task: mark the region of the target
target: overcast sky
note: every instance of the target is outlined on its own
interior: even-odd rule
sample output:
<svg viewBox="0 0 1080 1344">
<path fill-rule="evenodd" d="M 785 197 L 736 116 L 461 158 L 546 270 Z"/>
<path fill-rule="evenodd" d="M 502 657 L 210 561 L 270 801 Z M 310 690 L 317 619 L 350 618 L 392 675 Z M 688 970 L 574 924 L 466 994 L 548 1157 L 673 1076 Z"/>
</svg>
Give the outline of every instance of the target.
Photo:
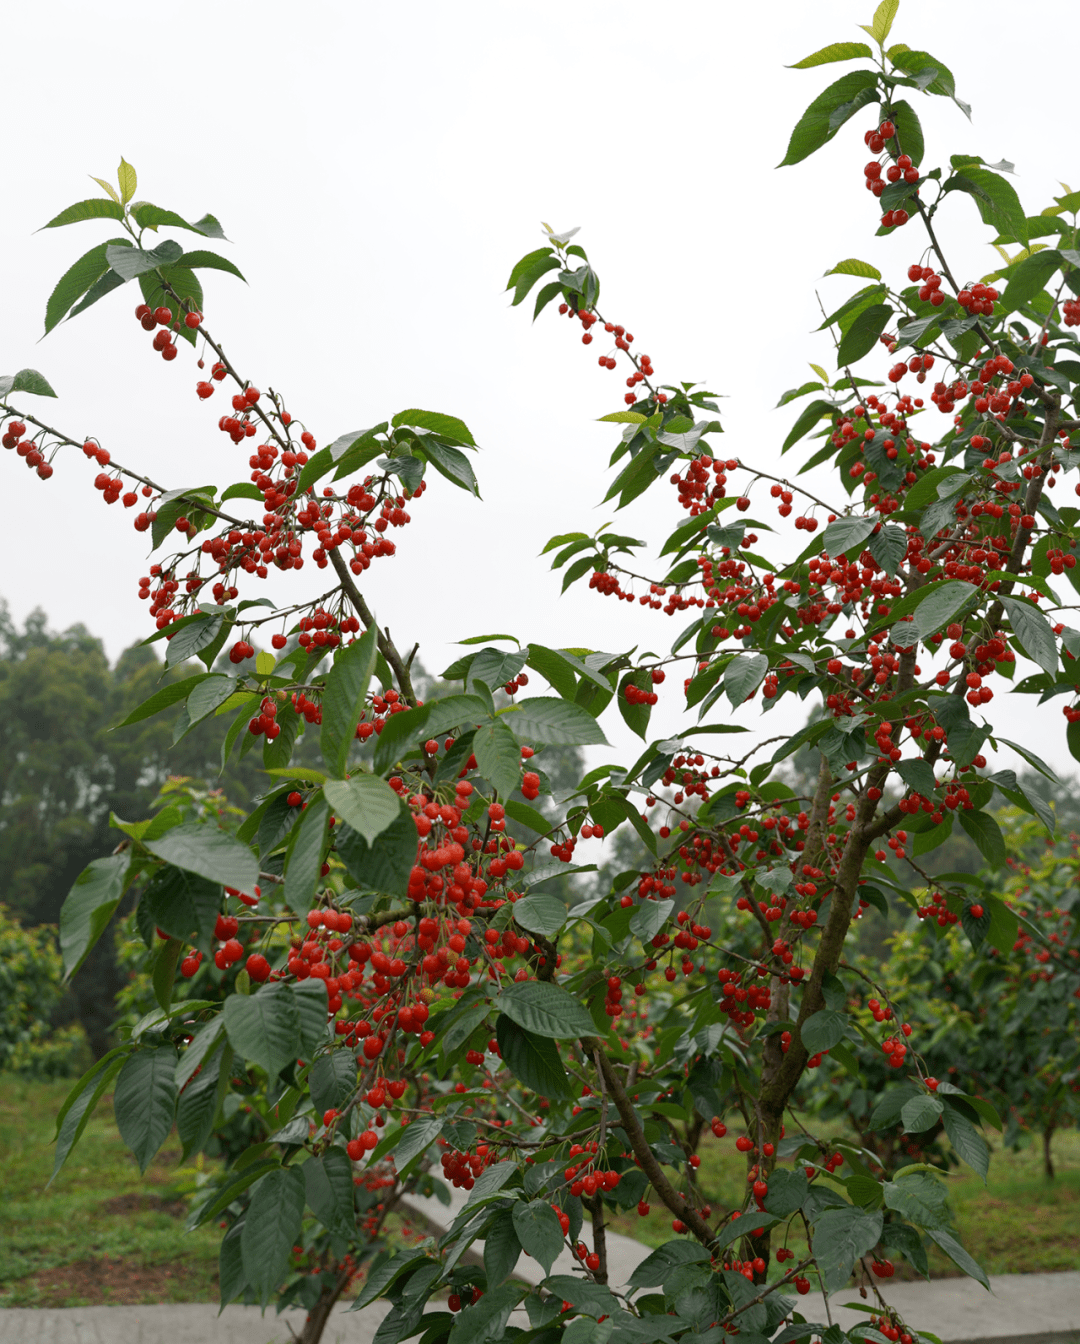
<svg viewBox="0 0 1080 1344">
<path fill-rule="evenodd" d="M 660 381 L 702 380 L 724 397 L 722 451 L 769 467 L 797 410 L 775 402 L 831 355 L 816 299 L 835 308 L 859 282 L 822 273 L 849 255 L 873 261 L 894 283 L 925 246 L 915 224 L 877 240 L 875 209 L 861 182 L 870 109 L 803 165 L 775 170 L 805 105 L 851 64 L 795 72 L 784 67 L 831 41 L 859 39 L 875 8 L 870 0 L 744 5 L 722 0 L 548 6 L 496 3 L 233 3 L 106 13 L 90 5 L 41 0 L 5 14 L 6 208 L 0 216 L 4 263 L 0 372 L 39 367 L 60 397 L 26 406 L 76 436 L 95 433 L 118 459 L 175 488 L 247 477 L 246 454 L 215 429 L 223 398 L 199 403 L 191 350 L 164 364 L 132 315 L 140 296 L 132 284 L 38 343 L 49 290 L 75 257 L 112 234 L 106 222 L 33 233 L 68 203 L 99 193 L 87 174 L 113 179 L 121 153 L 139 172 L 138 196 L 192 218 L 213 211 L 232 242 L 220 245 L 250 282 L 206 271 L 206 322 L 244 375 L 281 391 L 322 443 L 413 406 L 460 415 L 477 436 L 481 503 L 434 475 L 391 559 L 377 562 L 365 587 L 375 613 L 436 672 L 458 654 L 453 641 L 495 629 L 552 645 L 666 648 L 680 622 L 576 588 L 564 597 L 538 554 L 550 535 L 608 522 L 606 461 L 618 434 L 595 420 L 621 405 L 624 375 L 602 371 L 574 328 L 549 311 L 531 327 L 531 305 L 511 310 L 503 288 L 513 262 L 542 243 L 540 220 L 579 234 L 603 283 L 602 306 L 652 357 Z M 1043 0 L 1034 22 L 1002 0 L 969 6 L 903 0 L 891 39 L 933 52 L 951 67 L 974 122 L 943 98 L 919 98 L 930 166 L 957 151 L 1016 162 L 1021 200 L 1035 214 L 1080 171 L 1068 149 L 1076 99 L 1061 50 L 1077 24 L 1071 0 Z M 18 620 L 41 605 L 57 629 L 82 620 L 114 656 L 151 629 L 136 584 L 147 568 L 146 538 L 90 487 L 95 468 L 67 452 L 47 484 L 4 455 L 5 558 L 0 590 Z M 998 692 L 990 718 L 1065 769 L 1071 769 L 1059 701 L 1035 716 L 1031 700 Z M 993 270 L 996 258 L 970 200 L 953 198 L 941 229 L 954 268 L 971 278 Z M 680 520 L 671 487 L 659 486 L 616 518 L 619 529 L 657 542 Z M 300 576 L 250 589 L 293 603 L 326 582 L 309 562 Z M 657 735 L 677 726 L 678 678 L 670 678 L 654 720 Z M 804 708 L 786 701 L 767 722 L 770 734 L 801 726 Z M 611 734 L 622 755 L 634 742 L 612 713 Z M 863 376 L 883 376 L 886 355 L 862 362 Z"/>
</svg>

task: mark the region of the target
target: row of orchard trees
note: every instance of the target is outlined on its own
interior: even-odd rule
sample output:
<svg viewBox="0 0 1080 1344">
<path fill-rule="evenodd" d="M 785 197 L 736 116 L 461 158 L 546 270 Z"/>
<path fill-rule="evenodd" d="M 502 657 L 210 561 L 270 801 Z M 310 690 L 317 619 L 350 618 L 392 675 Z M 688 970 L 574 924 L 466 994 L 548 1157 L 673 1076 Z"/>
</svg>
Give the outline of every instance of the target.
<svg viewBox="0 0 1080 1344">
<path fill-rule="evenodd" d="M 867 281 L 828 320 L 837 371 L 786 396 L 808 398 L 783 449 L 813 434 L 825 499 L 720 449 L 717 402 L 697 386 L 662 382 L 632 334 L 601 307 L 599 281 L 581 246 L 554 232 L 511 271 L 514 301 L 557 306 L 575 337 L 626 374 L 609 501 L 675 493 L 679 521 L 654 561 L 634 558 L 642 543 L 607 530 L 552 538 L 555 565 L 598 595 L 678 616 L 669 653 L 612 652 L 481 635 L 447 674 L 462 690 L 419 703 L 408 654 L 375 619 L 368 596 L 431 485 L 476 492 L 472 433 L 458 417 L 411 407 L 324 445 L 278 394 L 261 390 L 204 320 L 203 271 L 237 269 L 207 247 L 223 230 L 137 199 L 134 169 L 122 162 L 116 189 L 61 212 L 49 227 L 106 219 L 120 236 L 97 244 L 63 275 L 48 303 L 47 328 L 135 280 L 147 343 L 182 376 L 189 342 L 204 358 L 193 388 L 245 479 L 175 490 L 148 479 L 122 448 L 59 430 L 26 409 L 24 394 L 52 391 L 29 369 L 1 384 L 5 444 L 42 478 L 87 463 L 106 507 L 130 518 L 156 554 L 137 585 L 170 666 L 198 657 L 207 669 L 157 691 L 128 721 L 183 702 L 186 725 L 221 724 L 222 756 L 260 751 L 268 790 L 232 831 L 215 811 L 175 797 L 80 875 L 61 914 L 65 963 L 78 967 L 130 891 L 158 1005 L 76 1085 L 58 1120 L 58 1166 L 108 1089 L 121 1133 L 144 1169 L 175 1122 L 188 1153 L 240 1116 L 259 1118 L 225 1138 L 229 1161 L 192 1216 L 223 1219 L 222 1299 L 304 1300 L 311 1342 L 402 1187 L 441 1174 L 468 1197 L 446 1235 L 374 1260 L 356 1305 L 389 1299 L 379 1343 L 527 1337 L 552 1341 L 803 1340 L 824 1328 L 798 1313 L 799 1293 L 868 1278 L 878 1313 L 855 1338 L 912 1340 L 877 1281 L 894 1254 L 920 1267 L 928 1241 L 986 1282 L 949 1229 L 943 1188 L 931 1170 L 804 1129 L 801 1108 L 824 1064 L 859 1061 L 860 1043 L 890 1067 L 875 1113 L 920 1136 L 939 1122 L 959 1158 L 985 1172 L 995 1105 L 931 1072 L 906 989 L 874 1012 L 850 956 L 860 908 L 909 900 L 925 853 L 959 827 L 999 869 L 1006 843 L 989 806 L 996 794 L 1041 817 L 1041 799 L 993 756 L 1002 743 L 1042 771 L 1037 754 L 992 732 L 983 709 L 1003 683 L 1063 700 L 1074 733 L 1073 553 L 1078 512 L 1047 493 L 1076 469 L 1074 294 L 1080 287 L 1074 196 L 1029 219 L 1000 166 L 959 154 L 930 167 L 913 98 L 957 96 L 946 64 L 889 37 L 898 0 L 883 0 L 860 42 L 833 43 L 799 64 L 857 63 L 816 97 L 794 130 L 784 164 L 799 164 L 858 117 L 870 231 L 912 235 L 910 265 L 893 281 L 862 259 L 832 269 Z M 920 898 L 931 917 L 1010 958 L 1021 931 L 1056 957 L 1047 929 L 999 891 L 945 875 Z M 604 1227 L 609 1210 L 653 1201 L 671 1213 L 673 1236 L 624 1283 L 608 1282 Z M 994 238 L 1018 248 L 999 278 L 980 279 L 938 244 L 937 212 L 966 212 L 969 199 Z M 823 704 L 824 716 L 785 742 L 732 747 L 732 710 L 794 695 Z M 571 908 L 542 889 L 549 875 L 580 871 L 621 826 L 638 834 L 643 858 Z M 555 793 L 544 760 L 559 747 L 602 745 L 613 708 L 643 741 L 637 760 L 598 766 Z M 698 1185 L 694 1152 L 705 1126 L 725 1133 L 748 1163 L 744 1198 L 715 1207 Z M 785 761 L 803 745 L 818 752 L 816 783 L 800 796 L 785 779 Z M 649 714 L 662 694 L 686 709 L 686 728 L 652 739 Z M 753 549 L 771 508 L 800 546 Z M 271 572 L 297 586 L 285 608 L 251 595 Z M 535 1290 L 510 1276 L 522 1250 L 549 1276 Z M 325 573 L 315 600 L 295 573 L 308 564 Z M 789 1228 L 804 1230 L 808 1252 L 788 1264 Z M 296 764 L 297 742 L 318 743 L 318 766 Z M 551 1272 L 564 1247 L 573 1251 L 573 1273 Z M 484 1237 L 483 1268 L 462 1259 Z M 1058 990 L 1077 979 L 1064 956 Z"/>
</svg>

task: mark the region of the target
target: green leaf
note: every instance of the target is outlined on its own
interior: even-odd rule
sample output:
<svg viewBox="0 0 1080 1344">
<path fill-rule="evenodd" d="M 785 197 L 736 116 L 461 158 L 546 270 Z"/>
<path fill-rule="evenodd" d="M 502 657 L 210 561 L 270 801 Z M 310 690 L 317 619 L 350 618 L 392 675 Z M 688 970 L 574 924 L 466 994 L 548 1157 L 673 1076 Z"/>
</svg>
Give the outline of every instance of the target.
<svg viewBox="0 0 1080 1344">
<path fill-rule="evenodd" d="M 119 240 L 111 240 L 88 251 L 67 270 L 57 283 L 47 303 L 45 318 L 45 335 L 59 324 L 72 306 L 110 268 L 106 256 L 106 248 Z"/>
<path fill-rule="evenodd" d="M 1008 283 L 1001 300 L 1003 310 L 1007 312 L 1014 311 L 1029 303 L 1046 285 L 1050 278 L 1061 266 L 1061 252 L 1048 248 L 1028 256 L 1008 269 L 1006 273 Z"/>
<path fill-rule="evenodd" d="M 233 1052 L 225 1042 L 218 1040 L 213 1052 L 198 1075 L 190 1081 L 179 1096 L 176 1115 L 177 1132 L 183 1147 L 182 1162 L 193 1153 L 202 1151 L 210 1137 L 218 1107 L 222 1070 L 226 1073 L 225 1081 L 227 1085 Z"/>
<path fill-rule="evenodd" d="M 861 551 L 864 544 L 879 524 L 881 519 L 873 517 L 841 516 L 827 526 L 819 541 L 814 544 L 814 550 L 827 552 L 831 557 L 837 557 L 841 554 L 849 555 L 854 551 Z"/>
<path fill-rule="evenodd" d="M 107 926 L 122 896 L 128 860 L 125 854 L 116 854 L 92 861 L 79 875 L 65 900 L 61 910 L 59 935 L 60 947 L 66 977 L 70 977 L 80 966 Z"/>
<path fill-rule="evenodd" d="M 92 219 L 107 218 L 119 221 L 124 219 L 124 211 L 121 205 L 115 201 L 96 198 L 76 203 L 62 211 L 46 224 L 43 228 L 52 228 Z"/>
<path fill-rule="evenodd" d="M 878 101 L 877 78 L 873 72 L 860 70 L 849 73 L 828 87 L 811 103 L 793 130 L 785 157 L 779 166 L 791 165 L 802 161 L 829 141 L 844 123 L 870 102 Z"/>
<path fill-rule="evenodd" d="M 308 1080 L 313 1105 L 319 1118 L 329 1109 L 340 1110 L 353 1094 L 357 1083 L 357 1062 L 352 1050 L 346 1046 L 323 1053 L 316 1059 L 311 1069 Z"/>
<path fill-rule="evenodd" d="M 516 1079 L 538 1095 L 557 1099 L 572 1097 L 573 1089 L 557 1049 L 552 1040 L 530 1032 L 505 1015 L 500 1015 L 496 1022 L 496 1037 L 504 1063 Z M 590 1030 L 595 1032 L 595 1027 L 590 1020 Z"/>
<path fill-rule="evenodd" d="M 943 1228 L 935 1227 L 926 1229 L 928 1235 L 951 1260 L 969 1276 L 975 1279 L 990 1292 L 990 1285 L 986 1273 L 953 1236 Z"/>
<path fill-rule="evenodd" d="M 373 622 L 371 628 L 359 639 L 337 652 L 322 697 L 322 725 L 320 735 L 320 750 L 331 774 L 341 778 L 344 774 L 350 747 L 355 737 L 370 679 L 374 668 L 377 649 L 377 624 Z"/>
<path fill-rule="evenodd" d="M 826 46 L 789 67 L 793 69 L 804 69 L 838 61 L 872 57 L 872 51 L 867 44 L 860 42 L 836 42 Z"/>
<path fill-rule="evenodd" d="M 962 169 L 944 182 L 943 191 L 963 190 L 973 197 L 984 223 L 988 224 L 1027 247 L 1029 242 L 1027 219 L 1015 190 L 1006 179 L 984 167 L 966 163 Z"/>
<path fill-rule="evenodd" d="M 325 798 L 320 797 L 309 803 L 301 817 L 288 859 L 283 896 L 286 904 L 297 914 L 304 917 L 311 908 L 321 874 L 329 816 L 329 805 Z"/>
<path fill-rule="evenodd" d="M 178 1090 L 182 1092 L 196 1072 L 215 1049 L 223 1034 L 223 1024 L 219 1016 L 197 1028 L 191 1041 L 184 1050 L 180 1057 L 176 1067 L 175 1079 Z"/>
<path fill-rule="evenodd" d="M 300 1238 L 306 1192 L 303 1170 L 298 1167 L 283 1167 L 267 1172 L 254 1191 L 245 1219 L 241 1240 L 244 1274 L 264 1307 L 287 1276 L 292 1247 Z"/>
<path fill-rule="evenodd" d="M 159 947 L 152 975 L 152 987 L 157 1001 L 163 1011 L 167 1013 L 170 1007 L 176 967 L 184 944 L 178 939 L 171 936 L 164 946 Z"/>
<path fill-rule="evenodd" d="M 643 900 L 634 911 L 629 922 L 629 930 L 644 943 L 650 941 L 664 926 L 675 912 L 673 908 L 674 903 L 669 901 Z"/>
<path fill-rule="evenodd" d="M 924 640 L 949 623 L 979 595 L 974 585 L 961 581 L 949 581 L 918 590 L 916 594 L 908 594 L 902 602 L 894 605 L 888 614 L 891 623 L 908 612 L 901 610 L 903 603 L 910 603 L 909 609 L 915 609 L 915 630 L 920 640 Z M 922 601 L 915 603 L 909 600 L 924 593 L 927 594 Z"/>
<path fill-rule="evenodd" d="M 912 1172 L 884 1185 L 884 1204 L 904 1218 L 926 1229 L 946 1226 L 949 1220 L 947 1188 L 936 1177 L 926 1172 Z"/>
<path fill-rule="evenodd" d="M 955 815 L 959 820 L 962 827 L 974 842 L 987 862 L 996 867 L 1004 866 L 1006 857 L 1006 844 L 1000 828 L 997 822 L 989 813 L 982 811 L 958 809 Z"/>
<path fill-rule="evenodd" d="M 348 1238 L 355 1234 L 355 1204 L 351 1162 L 340 1148 L 331 1147 L 319 1156 L 309 1158 L 301 1168 L 304 1177 L 306 1202 L 323 1225 L 334 1234 Z"/>
<path fill-rule="evenodd" d="M 777 1169 L 768 1178 L 769 1191 L 764 1202 L 768 1212 L 779 1217 L 789 1216 L 801 1207 L 807 1196 L 809 1188 L 807 1177 L 802 1167 L 792 1171 Z"/>
<path fill-rule="evenodd" d="M 213 269 L 222 271 L 233 275 L 246 283 L 246 279 L 234 263 L 216 253 L 205 250 L 197 250 L 189 252 L 185 252 L 176 259 L 176 264 L 189 270 L 200 269 Z"/>
<path fill-rule="evenodd" d="M 494 1287 L 504 1282 L 513 1271 L 520 1257 L 522 1247 L 515 1230 L 513 1209 L 504 1209 L 497 1214 L 485 1237 L 484 1258 L 484 1267 L 490 1287 Z"/>
<path fill-rule="evenodd" d="M 598 422 L 606 422 L 628 424 L 638 424 L 647 423 L 648 417 L 638 412 L 625 410 L 607 414 L 598 418 Z M 545 547 L 545 552 L 550 546 L 549 542 L 549 547 Z"/>
<path fill-rule="evenodd" d="M 672 1240 L 665 1243 L 645 1258 L 634 1270 L 628 1282 L 629 1287 L 636 1289 L 662 1286 L 675 1268 L 689 1263 L 709 1261 L 709 1251 L 695 1241 Z"/>
<path fill-rule="evenodd" d="M 868 547 L 874 559 L 890 577 L 895 577 L 904 558 L 907 548 L 907 537 L 902 528 L 885 524 L 878 533 L 871 535 L 868 541 Z"/>
<path fill-rule="evenodd" d="M 488 780 L 501 797 L 506 797 L 518 787 L 521 778 L 522 762 L 519 745 L 513 733 L 502 719 L 477 729 L 473 742 L 473 753 L 476 757 L 477 767 L 482 776 Z"/>
<path fill-rule="evenodd" d="M 500 718 L 509 725 L 518 740 L 531 744 L 558 745 L 609 745 L 596 720 L 580 706 L 554 697 L 537 697 L 518 702 L 501 713 Z"/>
<path fill-rule="evenodd" d="M 900 761 L 894 766 L 908 788 L 926 797 L 931 797 L 936 786 L 936 782 L 933 767 L 926 761 L 921 758 Z"/>
<path fill-rule="evenodd" d="M 759 686 L 768 670 L 768 656 L 761 653 L 755 653 L 747 657 L 741 656 L 735 658 L 724 668 L 724 691 L 734 709 L 738 709 Z"/>
<path fill-rule="evenodd" d="M 551 938 L 558 933 L 567 920 L 567 908 L 564 902 L 556 897 L 542 893 L 535 893 L 514 903 L 513 910 L 514 920 L 519 926 L 527 931 Z"/>
<path fill-rule="evenodd" d="M 213 647 L 225 628 L 224 616 L 214 615 L 206 619 L 185 626 L 169 639 L 166 654 L 166 665 L 173 667 L 186 661 L 193 656 L 198 656 L 205 662 L 205 651 Z"/>
<path fill-rule="evenodd" d="M 845 1285 L 857 1261 L 877 1244 L 883 1228 L 883 1214 L 879 1211 L 868 1211 L 848 1204 L 842 1208 L 828 1208 L 815 1219 L 813 1245 L 815 1258 L 830 1290 L 835 1291 Z"/>
<path fill-rule="evenodd" d="M 540 835 L 547 835 L 553 830 L 553 823 L 537 810 L 525 803 L 508 798 L 504 803 L 506 814 L 513 820 L 532 829 Z"/>
<path fill-rule="evenodd" d="M 899 7 L 899 0 L 881 0 L 876 9 L 873 20 L 871 25 L 859 25 L 882 47 L 888 36 Z"/>
<path fill-rule="evenodd" d="M 106 257 L 111 268 L 126 281 L 160 268 L 177 264 L 183 253 L 182 247 L 173 240 L 167 239 L 156 248 L 148 251 L 140 248 L 122 245 L 106 246 Z"/>
<path fill-rule="evenodd" d="M 430 431 L 441 436 L 475 448 L 475 440 L 464 422 L 454 416 L 415 409 L 409 409 L 396 414 L 391 422 L 394 428 L 404 425 Z"/>
<path fill-rule="evenodd" d="M 944 1110 L 943 1102 L 936 1097 L 923 1093 L 919 1093 L 904 1104 L 901 1113 L 901 1119 L 905 1133 L 922 1134 L 933 1127 Z"/>
<path fill-rule="evenodd" d="M 311 1059 L 328 1039 L 327 1026 L 328 1002 L 325 981 L 309 980 L 293 985 L 293 995 L 299 1017 L 300 1046 L 305 1059 Z"/>
<path fill-rule="evenodd" d="M 896 153 L 904 152 L 910 156 L 916 166 L 923 161 L 925 153 L 925 143 L 920 119 L 912 106 L 905 100 L 898 100 L 893 102 L 891 110 L 896 133 L 893 143 L 897 145 Z"/>
<path fill-rule="evenodd" d="M 427 459 L 443 477 L 472 494 L 475 498 L 480 498 L 478 483 L 470 463 L 465 454 L 456 448 L 441 443 L 433 437 L 426 437 L 415 442 L 415 451 Z"/>
<path fill-rule="evenodd" d="M 1027 655 L 1052 676 L 1056 675 L 1058 667 L 1058 652 L 1048 617 L 1032 602 L 1002 595 L 1001 600 L 1004 606 L 1014 633 L 1021 642 Z"/>
<path fill-rule="evenodd" d="M 949 1097 L 945 1095 L 942 1119 L 946 1133 L 956 1155 L 970 1166 L 985 1182 L 989 1166 L 989 1150 L 985 1141 L 975 1126 L 951 1101 Z"/>
<path fill-rule="evenodd" d="M 803 1045 L 811 1055 L 830 1049 L 841 1041 L 845 1036 L 849 1020 L 847 1014 L 837 1010 L 827 1008 L 810 1015 L 800 1028 L 800 1034 Z"/>
<path fill-rule="evenodd" d="M 69 1154 L 82 1135 L 101 1097 L 112 1087 L 114 1079 L 122 1067 L 129 1050 L 128 1045 L 112 1049 L 91 1067 L 75 1085 L 57 1116 L 56 1152 L 49 1186 L 64 1164 Z"/>
<path fill-rule="evenodd" d="M 328 781 L 324 787 L 324 794 L 335 814 L 346 822 L 366 840 L 369 845 L 399 817 L 402 801 L 382 778 L 368 774 L 357 774 L 348 779 Z"/>
<path fill-rule="evenodd" d="M 437 1139 L 443 1128 L 442 1117 L 430 1115 L 420 1115 L 413 1118 L 394 1149 L 395 1163 L 399 1175 L 404 1172 L 409 1163 L 426 1151 Z"/>
<path fill-rule="evenodd" d="M 223 1020 L 230 1043 L 240 1057 L 254 1062 L 265 1071 L 272 1082 L 281 1070 L 298 1057 L 300 1043 L 300 1020 L 297 1005 L 290 986 L 279 982 L 263 984 L 254 995 L 232 994 L 227 998 L 223 1012 Z"/>
<path fill-rule="evenodd" d="M 140 228 L 155 230 L 162 226 L 177 227 L 203 235 L 224 238 L 220 226 L 212 216 L 207 216 L 197 224 L 190 223 L 175 212 L 163 209 L 149 202 L 142 202 L 131 209 L 130 214 Z"/>
<path fill-rule="evenodd" d="M 591 1017 L 582 1005 L 565 989 L 552 983 L 537 981 L 522 981 L 507 985 L 496 1000 L 499 1010 L 520 1026 L 537 1035 L 554 1039 L 569 1039 L 585 1035 L 595 1035 L 596 1028 Z"/>
<path fill-rule="evenodd" d="M 805 407 L 785 439 L 781 448 L 781 453 L 785 452 L 819 423 L 825 417 L 831 418 L 835 409 L 831 402 L 821 399 L 817 399 Z"/>
<path fill-rule="evenodd" d="M 34 395 L 56 397 L 56 394 L 47 381 L 38 371 L 26 368 L 13 375 L 0 377 L 0 397 L 5 397 L 12 392 L 26 392 Z"/>
<path fill-rule="evenodd" d="M 512 1210 L 513 1226 L 522 1248 L 542 1266 L 546 1277 L 563 1248 L 563 1238 L 560 1223 L 550 1204 L 544 1199 L 526 1202 L 516 1201 Z"/>
<path fill-rule="evenodd" d="M 390 895 L 406 896 L 411 869 L 416 860 L 418 839 L 415 824 L 408 808 L 402 803 L 398 817 L 370 847 L 362 836 L 347 826 L 335 828 L 335 842 L 338 855 L 361 887 Z"/>
<path fill-rule="evenodd" d="M 104 276 L 99 276 L 86 292 L 86 297 L 73 308 L 67 316 L 77 318 L 79 313 L 85 313 L 87 308 L 92 308 L 96 302 L 124 284 L 124 277 L 120 276 L 113 270 L 106 270 Z"/>
<path fill-rule="evenodd" d="M 177 1054 L 172 1044 L 155 1048 L 138 1050 L 128 1056 L 117 1078 L 114 1099 L 114 1114 L 121 1137 L 136 1158 L 141 1174 L 145 1172 L 167 1136 L 172 1126 L 177 1096 L 175 1077 Z"/>
<path fill-rule="evenodd" d="M 841 339 L 836 358 L 838 367 L 842 368 L 856 362 L 872 351 L 878 343 L 878 339 L 884 331 L 893 313 L 893 309 L 887 304 L 874 304 L 861 312 Z"/>
<path fill-rule="evenodd" d="M 375 746 L 374 767 L 377 772 L 385 771 L 396 763 L 407 746 L 412 746 L 429 737 L 437 737 L 448 730 L 474 726 L 490 719 L 490 712 L 484 701 L 476 696 L 456 695 L 428 702 L 424 706 L 389 716 Z"/>
<path fill-rule="evenodd" d="M 145 842 L 146 848 L 161 859 L 215 882 L 238 889 L 246 894 L 253 894 L 258 878 L 258 864 L 250 849 L 213 824 L 192 822 L 176 827 L 155 840 Z"/>
<path fill-rule="evenodd" d="M 137 189 L 137 177 L 135 169 L 121 157 L 118 169 L 118 180 L 122 201 L 125 205 L 132 200 Z"/>
<path fill-rule="evenodd" d="M 835 274 L 850 275 L 880 281 L 881 277 L 880 271 L 869 263 L 853 258 L 849 258 L 838 263 L 825 273 L 826 276 Z M 861 47 L 865 44 L 841 44 Z M 869 55 L 869 48 L 865 49 Z"/>
</svg>

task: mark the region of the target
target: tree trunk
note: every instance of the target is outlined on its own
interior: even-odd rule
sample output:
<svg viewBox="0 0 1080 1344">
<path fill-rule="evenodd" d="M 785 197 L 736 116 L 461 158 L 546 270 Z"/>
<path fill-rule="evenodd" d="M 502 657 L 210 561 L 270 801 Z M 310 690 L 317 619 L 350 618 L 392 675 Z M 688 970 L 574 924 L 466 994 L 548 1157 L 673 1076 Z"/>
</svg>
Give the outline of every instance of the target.
<svg viewBox="0 0 1080 1344">
<path fill-rule="evenodd" d="M 1044 1129 L 1042 1134 L 1044 1175 L 1047 1180 L 1054 1180 L 1055 1174 L 1051 1152 L 1051 1141 L 1055 1126 L 1051 1125 Z"/>
<path fill-rule="evenodd" d="M 340 1274 L 333 1287 L 324 1287 L 317 1302 L 309 1314 L 302 1330 L 297 1337 L 297 1344 L 319 1344 L 331 1311 L 341 1294 L 348 1280 L 348 1274 Z"/>
</svg>

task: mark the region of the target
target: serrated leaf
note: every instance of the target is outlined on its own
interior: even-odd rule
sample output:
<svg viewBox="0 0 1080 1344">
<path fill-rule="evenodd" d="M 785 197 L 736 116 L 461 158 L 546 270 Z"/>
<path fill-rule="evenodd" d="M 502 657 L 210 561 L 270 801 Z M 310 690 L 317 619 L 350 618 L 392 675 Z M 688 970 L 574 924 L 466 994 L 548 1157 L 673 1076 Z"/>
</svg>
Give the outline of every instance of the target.
<svg viewBox="0 0 1080 1344">
<path fill-rule="evenodd" d="M 852 71 L 825 89 L 808 107 L 792 132 L 787 151 L 780 166 L 790 165 L 802 161 L 830 140 L 845 122 L 871 101 L 877 101 L 877 78 L 871 71 Z"/>
<path fill-rule="evenodd" d="M 572 1096 L 572 1087 L 552 1039 L 529 1032 L 507 1016 L 501 1014 L 496 1021 L 496 1037 L 503 1061 L 514 1077 L 537 1095 L 558 1099 Z"/>
<path fill-rule="evenodd" d="M 873 304 L 859 314 L 841 340 L 836 356 L 838 368 L 843 368 L 858 361 L 873 350 L 893 315 L 893 310 L 889 304 Z"/>
<path fill-rule="evenodd" d="M 838 61 L 872 57 L 871 49 L 867 44 L 859 42 L 836 42 L 826 46 L 788 67 L 792 69 L 805 69 Z"/>
<path fill-rule="evenodd" d="M 128 866 L 128 857 L 122 853 L 94 860 L 80 873 L 65 900 L 60 913 L 59 943 L 66 977 L 70 977 L 81 965 L 107 926 L 120 901 L 124 888 L 124 879 Z"/>
<path fill-rule="evenodd" d="M 259 1065 L 273 1082 L 284 1067 L 298 1057 L 300 1045 L 300 1017 L 291 986 L 278 982 L 264 984 L 254 995 L 233 994 L 227 998 L 223 1012 L 223 1022 L 231 1045 L 238 1055 Z"/>
<path fill-rule="evenodd" d="M 118 201 L 95 198 L 73 204 L 62 211 L 46 224 L 43 228 L 53 228 L 91 219 L 108 218 L 120 221 L 124 218 L 124 210 Z"/>
<path fill-rule="evenodd" d="M 213 824 L 193 822 L 176 827 L 157 839 L 145 842 L 146 848 L 163 860 L 218 883 L 252 894 L 258 879 L 258 865 L 250 849 Z"/>
<path fill-rule="evenodd" d="M 280 1167 L 268 1172 L 262 1179 L 254 1193 L 245 1218 L 241 1240 L 244 1274 L 264 1306 L 287 1275 L 292 1248 L 300 1236 L 306 1194 L 303 1170 L 299 1167 Z"/>
<path fill-rule="evenodd" d="M 880 281 L 882 277 L 880 271 L 869 263 L 853 258 L 849 258 L 838 263 L 824 274 L 827 276 L 835 274 L 850 275 Z M 865 44 L 842 44 L 862 47 Z M 869 48 L 865 49 L 869 55 Z"/>
<path fill-rule="evenodd" d="M 837 1010 L 825 1008 L 809 1016 L 800 1028 L 800 1035 L 803 1045 L 811 1055 L 815 1055 L 838 1044 L 845 1037 L 849 1019 L 847 1014 Z"/>
<path fill-rule="evenodd" d="M 565 989 L 552 983 L 537 981 L 521 981 L 509 985 L 499 994 L 496 1005 L 501 1012 L 532 1034 L 556 1040 L 595 1035 L 596 1029 L 591 1017 L 579 1001 Z"/>
<path fill-rule="evenodd" d="M 377 648 L 377 624 L 373 621 L 370 629 L 359 639 L 337 652 L 322 695 L 322 724 L 320 734 L 320 750 L 331 774 L 339 778 L 344 775 L 349 750 L 352 745 L 375 663 Z"/>
<path fill-rule="evenodd" d="M 401 808 L 401 800 L 381 777 L 360 773 L 346 780 L 328 780 L 324 787 L 324 795 L 337 816 L 341 817 L 370 844 L 397 819 Z"/>
<path fill-rule="evenodd" d="M 134 1051 L 125 1061 L 117 1077 L 114 1098 L 114 1113 L 120 1135 L 137 1160 L 141 1174 L 145 1172 L 167 1136 L 172 1126 L 176 1101 L 175 1071 L 177 1059 L 175 1048 L 170 1044 L 159 1047 Z"/>
</svg>

